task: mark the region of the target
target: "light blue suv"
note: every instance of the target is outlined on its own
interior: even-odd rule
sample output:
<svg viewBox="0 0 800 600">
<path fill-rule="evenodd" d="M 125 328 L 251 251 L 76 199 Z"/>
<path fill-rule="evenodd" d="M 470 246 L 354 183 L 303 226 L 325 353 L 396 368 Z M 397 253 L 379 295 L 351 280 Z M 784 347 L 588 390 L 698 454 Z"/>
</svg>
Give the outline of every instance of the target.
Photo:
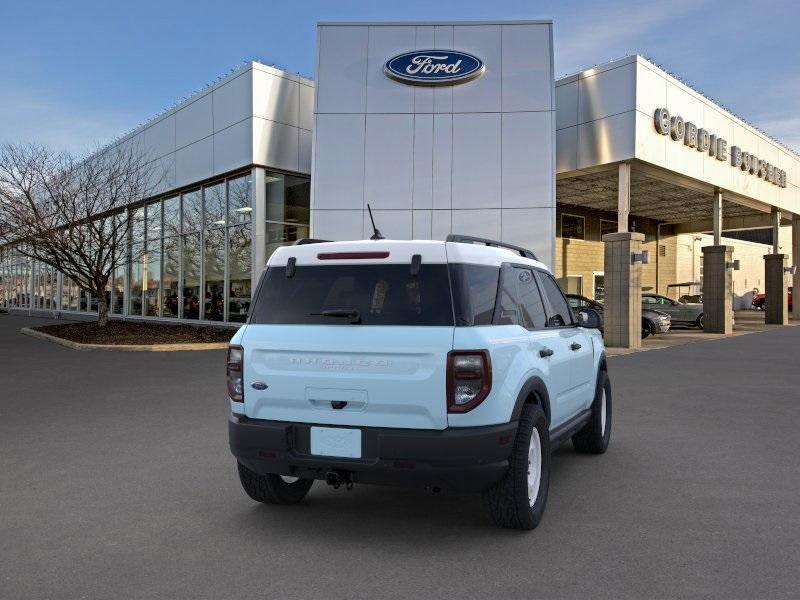
<svg viewBox="0 0 800 600">
<path fill-rule="evenodd" d="M 227 382 L 230 404 L 229 437 L 242 485 L 251 499 L 284 505 L 302 500 L 316 479 L 348 488 L 357 483 L 418 485 L 429 489 L 482 492 L 493 520 L 504 527 L 534 529 L 542 517 L 548 493 L 552 447 L 570 438 L 577 451 L 598 454 L 608 449 L 611 427 L 611 391 L 602 339 L 596 328 L 596 314 L 582 313 L 577 323 L 564 295 L 545 266 L 527 250 L 489 240 L 451 235 L 446 242 L 377 240 L 342 242 L 302 241 L 274 252 L 258 285 L 248 321 L 233 337 L 227 358 Z"/>
</svg>

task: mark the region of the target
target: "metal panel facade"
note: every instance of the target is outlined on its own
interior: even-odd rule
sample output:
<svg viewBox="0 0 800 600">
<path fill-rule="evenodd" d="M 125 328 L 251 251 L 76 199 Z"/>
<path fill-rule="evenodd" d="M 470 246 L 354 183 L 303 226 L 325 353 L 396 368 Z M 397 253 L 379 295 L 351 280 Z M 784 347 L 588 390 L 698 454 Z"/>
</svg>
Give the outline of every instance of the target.
<svg viewBox="0 0 800 600">
<path fill-rule="evenodd" d="M 616 162 L 637 159 L 663 168 L 667 174 L 671 172 L 697 180 L 712 190 L 717 187 L 729 193 L 762 203 L 767 210 L 771 206 L 794 213 L 800 212 L 800 157 L 697 92 L 642 57 L 633 56 L 587 70 L 556 81 L 557 121 L 557 173 L 567 173 Z M 671 118 L 680 117 L 683 126 L 690 126 L 726 142 L 720 153 L 699 150 L 692 144 L 686 143 L 685 133 L 660 135 L 654 124 L 655 111 L 660 108 L 667 109 Z M 753 155 L 786 173 L 786 187 L 781 186 L 732 164 L 733 147 Z"/>
<path fill-rule="evenodd" d="M 552 27 L 550 22 L 523 22 L 515 23 L 440 23 L 320 24 L 318 31 L 317 81 L 312 186 L 312 235 L 323 238 L 346 239 L 369 237 L 370 229 L 366 211 L 367 202 L 372 206 L 381 231 L 396 238 L 441 238 L 452 232 L 493 237 L 532 248 L 543 261 L 551 264 L 555 237 L 554 210 L 555 115 L 552 62 Z M 422 87 L 398 82 L 384 75 L 384 63 L 401 52 L 432 49 L 453 50 L 477 56 L 486 67 L 482 77 L 454 86 Z"/>
</svg>

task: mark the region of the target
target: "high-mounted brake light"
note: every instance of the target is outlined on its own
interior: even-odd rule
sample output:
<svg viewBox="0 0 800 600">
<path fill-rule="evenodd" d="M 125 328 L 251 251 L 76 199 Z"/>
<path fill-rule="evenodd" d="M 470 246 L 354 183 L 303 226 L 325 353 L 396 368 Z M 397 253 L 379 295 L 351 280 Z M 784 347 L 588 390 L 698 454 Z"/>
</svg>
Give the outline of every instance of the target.
<svg viewBox="0 0 800 600">
<path fill-rule="evenodd" d="M 389 251 L 366 251 L 362 252 L 338 252 L 318 253 L 316 257 L 320 260 L 333 260 L 368 259 L 381 259 L 389 257 Z"/>
<path fill-rule="evenodd" d="M 448 353 L 447 362 L 447 409 L 449 413 L 466 413 L 478 406 L 488 395 L 491 389 L 491 365 L 490 356 L 487 350 L 457 350 Z"/>
<path fill-rule="evenodd" d="M 227 390 L 229 399 L 234 402 L 243 402 L 243 356 L 244 350 L 242 346 L 232 345 L 228 348 L 226 364 L 226 370 Z"/>
</svg>

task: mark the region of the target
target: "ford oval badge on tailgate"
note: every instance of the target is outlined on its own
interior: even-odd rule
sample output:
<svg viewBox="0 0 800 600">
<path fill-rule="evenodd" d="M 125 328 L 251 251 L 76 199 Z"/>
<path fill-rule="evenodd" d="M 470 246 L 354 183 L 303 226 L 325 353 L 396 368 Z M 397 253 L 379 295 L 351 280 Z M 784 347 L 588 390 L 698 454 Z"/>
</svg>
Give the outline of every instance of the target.
<svg viewBox="0 0 800 600">
<path fill-rule="evenodd" d="M 479 77 L 484 73 L 485 67 L 482 60 L 468 53 L 451 50 L 418 50 L 407 52 L 394 56 L 385 63 L 384 71 L 387 76 L 405 84 L 429 86 L 453 85 L 470 81 Z"/>
</svg>

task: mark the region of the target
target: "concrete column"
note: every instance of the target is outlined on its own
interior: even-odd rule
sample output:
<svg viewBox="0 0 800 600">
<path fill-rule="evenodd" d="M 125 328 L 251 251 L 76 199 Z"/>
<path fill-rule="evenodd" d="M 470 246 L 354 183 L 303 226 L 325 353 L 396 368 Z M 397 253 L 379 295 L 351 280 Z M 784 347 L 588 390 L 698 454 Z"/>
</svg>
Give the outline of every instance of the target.
<svg viewBox="0 0 800 600">
<path fill-rule="evenodd" d="M 800 267 L 800 216 L 794 214 L 792 221 L 792 265 L 796 267 Z M 793 277 L 793 296 L 800 287 L 800 268 L 798 268 Z M 793 302 L 792 313 L 792 318 L 796 320 L 800 320 L 800 302 Z"/>
<path fill-rule="evenodd" d="M 788 259 L 787 255 L 775 253 L 764 255 L 765 265 L 765 294 L 766 300 L 765 323 L 770 324 L 779 324 L 784 325 L 788 324 L 788 287 L 784 269 L 787 265 Z"/>
<path fill-rule="evenodd" d="M 266 171 L 260 167 L 253 167 L 251 174 L 252 187 L 251 192 L 252 219 L 251 230 L 251 240 L 252 272 L 251 277 L 252 285 L 251 289 L 254 291 L 266 263 L 266 248 L 267 236 L 266 213 Z"/>
<path fill-rule="evenodd" d="M 618 171 L 618 232 L 627 232 L 630 212 L 631 163 L 620 163 Z"/>
<path fill-rule="evenodd" d="M 773 230 L 773 249 L 772 253 L 777 255 L 780 251 L 780 233 L 781 211 L 773 208 L 771 215 L 771 226 Z"/>
<path fill-rule="evenodd" d="M 722 209 L 723 205 L 722 192 L 718 190 L 714 193 L 713 208 L 713 246 L 720 246 L 722 233 L 723 219 Z"/>
<path fill-rule="evenodd" d="M 644 234 L 633 232 L 619 232 L 603 235 L 604 247 L 605 295 L 604 318 L 604 335 L 606 344 L 611 347 L 636 348 L 641 347 L 641 262 L 633 262 L 632 255 L 641 253 L 641 249 L 644 238 Z"/>
<path fill-rule="evenodd" d="M 715 245 L 703 247 L 703 324 L 705 332 L 729 335 L 733 330 L 732 281 L 732 271 L 727 268 L 727 263 L 732 261 L 734 246 Z"/>
</svg>

